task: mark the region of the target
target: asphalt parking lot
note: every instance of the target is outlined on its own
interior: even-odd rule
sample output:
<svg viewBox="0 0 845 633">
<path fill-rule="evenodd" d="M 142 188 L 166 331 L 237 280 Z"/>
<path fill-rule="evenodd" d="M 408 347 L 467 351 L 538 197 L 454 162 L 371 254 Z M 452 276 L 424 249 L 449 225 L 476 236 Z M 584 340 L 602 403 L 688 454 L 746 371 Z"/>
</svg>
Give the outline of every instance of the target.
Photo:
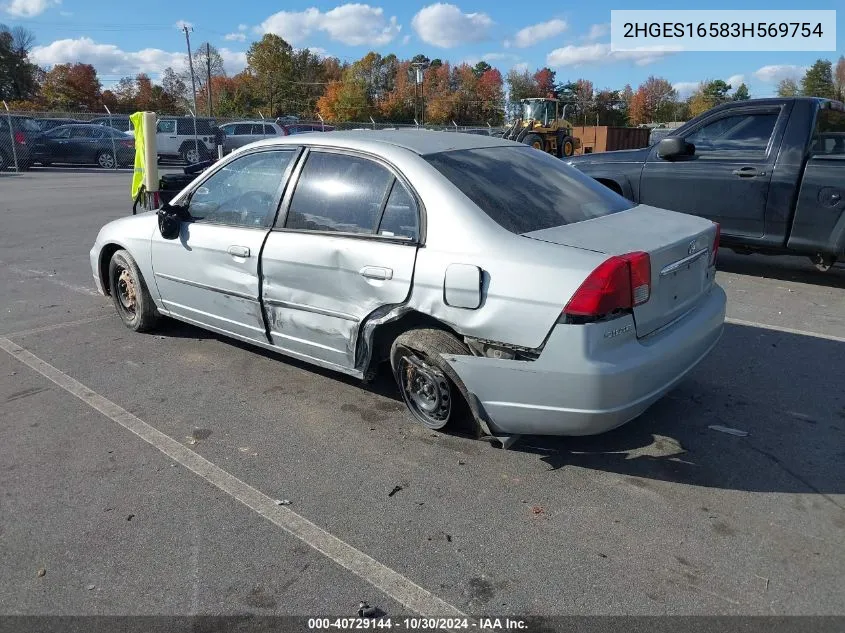
<svg viewBox="0 0 845 633">
<path fill-rule="evenodd" d="M 805 260 L 721 254 L 719 280 L 729 294 L 729 323 L 718 349 L 675 390 L 640 418 L 617 431 L 590 438 L 526 438 L 506 452 L 475 440 L 430 432 L 411 422 L 387 374 L 369 386 L 173 322 L 146 336 L 124 329 L 107 298 L 96 295 L 87 255 L 100 225 L 131 212 L 128 172 L 39 168 L 25 174 L 0 176 L 0 545 L 0 614 L 240 614 L 353 615 L 362 599 L 391 615 L 464 613 L 472 615 L 623 614 L 845 615 L 845 394 L 842 374 L 845 355 L 845 267 L 818 274 Z M 709 428 L 714 424 L 747 432 L 740 437 Z"/>
</svg>

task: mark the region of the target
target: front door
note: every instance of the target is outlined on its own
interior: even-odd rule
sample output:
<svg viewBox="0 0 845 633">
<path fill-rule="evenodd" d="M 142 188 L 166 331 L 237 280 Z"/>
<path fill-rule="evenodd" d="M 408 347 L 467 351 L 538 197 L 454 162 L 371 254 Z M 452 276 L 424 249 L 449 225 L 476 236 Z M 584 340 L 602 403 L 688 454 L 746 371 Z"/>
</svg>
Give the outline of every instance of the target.
<svg viewBox="0 0 845 633">
<path fill-rule="evenodd" d="M 290 199 L 287 217 L 280 216 L 275 229 L 269 234 L 262 257 L 264 305 L 273 344 L 294 355 L 329 366 L 354 368 L 358 333 L 362 321 L 377 308 L 403 303 L 410 292 L 417 248 L 419 227 L 418 206 L 402 180 L 383 164 L 360 156 L 328 150 L 310 150 Z"/>
<path fill-rule="evenodd" d="M 684 138 L 695 145 L 695 155 L 687 158 L 668 160 L 658 157 L 656 147 L 652 150 L 642 172 L 639 202 L 704 217 L 720 223 L 723 235 L 759 237 L 765 233 L 765 215 L 770 181 L 787 116 L 779 106 L 713 114 Z"/>
<path fill-rule="evenodd" d="M 294 161 L 296 148 L 258 151 L 242 156 L 226 164 L 197 185 L 190 196 L 188 205 L 191 221 L 183 222 L 179 238 L 165 241 L 157 231 L 152 242 L 152 261 L 157 289 L 165 308 L 175 316 L 245 339 L 267 342 L 259 298 L 259 262 L 262 245 L 275 216 L 287 171 Z"/>
</svg>

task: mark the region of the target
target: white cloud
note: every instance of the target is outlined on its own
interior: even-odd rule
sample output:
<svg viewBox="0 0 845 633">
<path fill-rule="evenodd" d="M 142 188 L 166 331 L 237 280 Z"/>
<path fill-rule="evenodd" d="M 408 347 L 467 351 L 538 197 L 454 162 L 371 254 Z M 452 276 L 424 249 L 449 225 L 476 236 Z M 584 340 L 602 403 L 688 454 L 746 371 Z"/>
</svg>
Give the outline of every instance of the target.
<svg viewBox="0 0 845 633">
<path fill-rule="evenodd" d="M 402 42 L 403 45 L 407 45 L 410 41 L 411 40 L 411 36 L 412 35 L 408 34 L 403 37 Z"/>
<path fill-rule="evenodd" d="M 461 44 L 483 41 L 488 38 L 489 29 L 495 23 L 486 13 L 463 13 L 460 8 L 452 4 L 436 3 L 423 8 L 412 18 L 412 25 L 418 36 L 426 43 L 443 48 L 451 48 Z"/>
<path fill-rule="evenodd" d="M 189 29 L 193 29 L 193 23 L 188 21 L 182 20 L 178 20 L 175 24 L 174 26 L 178 29 L 183 29 L 186 27 Z"/>
<path fill-rule="evenodd" d="M 527 71 L 529 68 L 529 64 L 525 62 L 520 62 L 513 65 L 512 68 L 514 70 L 521 73 Z"/>
<path fill-rule="evenodd" d="M 325 49 L 321 47 L 316 47 L 312 46 L 307 48 L 312 54 L 317 56 L 323 58 L 331 57 L 331 54 Z"/>
<path fill-rule="evenodd" d="M 126 76 L 145 73 L 156 78 L 168 65 L 178 72 L 186 69 L 186 54 L 182 52 L 170 52 L 154 48 L 149 48 L 136 51 L 125 51 L 114 45 L 98 43 L 86 36 L 76 39 L 57 40 L 45 46 L 36 46 L 31 53 L 31 57 L 37 64 L 48 67 L 58 64 L 80 62 L 93 65 L 100 75 Z M 227 73 L 234 74 L 241 71 L 246 65 L 246 54 L 225 48 L 219 49 Z"/>
<path fill-rule="evenodd" d="M 274 33 L 292 44 L 300 43 L 315 31 L 322 31 L 328 34 L 331 39 L 353 46 L 361 45 L 382 46 L 392 41 L 399 33 L 401 28 L 395 17 L 386 18 L 382 8 L 361 4 L 354 3 L 341 5 L 324 13 L 313 7 L 300 12 L 279 11 L 262 22 L 256 30 L 261 33 Z"/>
<path fill-rule="evenodd" d="M 672 84 L 672 88 L 677 92 L 680 99 L 686 99 L 691 96 L 693 92 L 697 90 L 699 86 L 699 82 L 691 81 L 693 82 L 679 82 Z"/>
<path fill-rule="evenodd" d="M 506 46 L 512 45 L 519 48 L 527 48 L 547 39 L 554 37 L 564 32 L 568 27 L 568 23 L 561 19 L 555 19 L 529 26 L 522 29 L 517 32 L 513 39 L 506 42 Z"/>
<path fill-rule="evenodd" d="M 639 66 L 647 65 L 663 58 L 670 51 L 612 51 L 609 43 L 597 43 L 581 46 L 575 46 L 571 45 L 553 50 L 547 56 L 547 65 L 551 67 L 580 66 L 593 64 L 599 65 L 625 61 L 630 61 Z"/>
<path fill-rule="evenodd" d="M 243 32 L 247 31 L 248 27 L 246 24 L 239 24 L 237 28 L 237 30 Z"/>
<path fill-rule="evenodd" d="M 609 33 L 610 27 L 610 23 L 601 23 L 599 24 L 593 24 L 590 28 L 589 32 L 583 38 L 589 41 L 593 41 L 601 38 Z"/>
<path fill-rule="evenodd" d="M 806 72 L 806 67 L 795 65 L 767 65 L 759 69 L 752 74 L 761 81 L 769 83 L 776 83 L 784 79 L 790 78 L 796 80 Z"/>
<path fill-rule="evenodd" d="M 0 6 L 9 16 L 20 17 L 26 18 L 38 16 L 49 8 L 59 5 L 62 0 L 11 0 L 11 2 L 5 3 Z"/>
<path fill-rule="evenodd" d="M 741 74 L 736 74 L 731 76 L 726 80 L 725 80 L 727 84 L 731 85 L 733 89 L 738 88 L 741 84 L 745 82 L 745 75 Z"/>
<path fill-rule="evenodd" d="M 232 32 L 234 33 L 229 33 L 224 36 L 224 40 L 229 41 L 235 41 L 244 42 L 246 39 L 246 35 L 242 32 Z"/>
<path fill-rule="evenodd" d="M 519 56 L 514 54 L 498 52 L 489 53 L 479 56 L 469 57 L 464 59 L 463 62 L 469 65 L 474 66 L 481 61 L 484 61 L 492 64 L 492 62 L 510 60 L 515 61 L 519 60 Z"/>
</svg>

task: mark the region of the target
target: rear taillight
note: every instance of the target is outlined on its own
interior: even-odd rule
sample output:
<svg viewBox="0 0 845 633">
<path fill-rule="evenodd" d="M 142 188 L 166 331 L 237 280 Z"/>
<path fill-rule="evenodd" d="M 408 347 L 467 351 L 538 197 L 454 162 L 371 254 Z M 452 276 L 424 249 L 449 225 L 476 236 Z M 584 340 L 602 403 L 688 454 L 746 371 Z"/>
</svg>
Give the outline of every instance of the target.
<svg viewBox="0 0 845 633">
<path fill-rule="evenodd" d="M 716 258 L 719 247 L 720 237 L 720 223 L 715 223 L 715 235 L 713 244 L 711 262 L 711 266 L 716 264 Z"/>
<path fill-rule="evenodd" d="M 14 139 L 17 144 L 24 145 L 26 144 L 26 138 L 25 136 L 22 132 L 18 131 L 14 133 Z"/>
<path fill-rule="evenodd" d="M 134 141 L 130 140 L 124 140 L 120 142 L 122 146 L 130 148 L 134 148 Z"/>
<path fill-rule="evenodd" d="M 647 302 L 650 296 L 651 270 L 649 254 L 642 252 L 635 252 L 619 256 L 612 256 L 597 267 L 580 286 L 563 310 L 564 315 L 575 317 L 600 317 L 618 310 L 630 309 Z"/>
</svg>

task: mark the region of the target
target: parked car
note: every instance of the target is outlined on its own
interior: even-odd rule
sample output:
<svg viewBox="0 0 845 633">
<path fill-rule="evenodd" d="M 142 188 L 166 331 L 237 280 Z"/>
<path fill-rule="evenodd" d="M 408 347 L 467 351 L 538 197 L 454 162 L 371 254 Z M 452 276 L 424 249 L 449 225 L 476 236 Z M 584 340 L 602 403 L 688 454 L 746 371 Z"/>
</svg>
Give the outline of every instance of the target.
<svg viewBox="0 0 845 633">
<path fill-rule="evenodd" d="M 371 378 L 380 362 L 389 362 L 407 406 L 418 421 L 434 430 L 459 421 L 466 411 L 482 432 L 507 444 L 519 433 L 577 435 L 600 433 L 634 419 L 675 385 L 713 349 L 723 329 L 726 295 L 714 280 L 718 225 L 701 218 L 632 203 L 554 158 L 525 145 L 490 137 L 418 130 L 371 131 L 277 137 L 245 147 L 211 166 L 162 209 L 116 220 L 102 227 L 90 252 L 90 263 L 99 291 L 110 295 L 124 325 L 139 332 L 153 328 L 159 315 L 169 316 L 267 349 L 360 378 Z"/>
<path fill-rule="evenodd" d="M 35 120 L 42 132 L 46 132 L 60 126 L 74 124 L 83 124 L 87 122 L 68 118 L 40 118 Z"/>
<path fill-rule="evenodd" d="M 16 115 L 12 116 L 0 116 L 0 171 L 14 169 L 16 160 L 18 170 L 28 170 L 34 163 L 41 162 L 45 152 L 44 135 L 35 119 L 28 117 Z"/>
<path fill-rule="evenodd" d="M 569 159 L 568 163 L 633 201 L 697 215 L 720 222 L 723 244 L 739 253 L 808 255 L 820 270 L 827 271 L 837 259 L 845 256 L 845 140 L 845 106 L 840 102 L 814 98 L 771 98 L 727 103 L 698 116 L 649 148 L 587 155 Z"/>
<path fill-rule="evenodd" d="M 128 115 L 113 115 L 110 117 L 97 117 L 88 122 L 95 124 L 110 127 L 125 132 L 134 133 L 134 128 Z"/>
<path fill-rule="evenodd" d="M 163 116 L 158 119 L 156 139 L 158 158 L 178 158 L 189 164 L 197 163 L 217 154 L 216 145 L 226 146 L 225 132 L 217 126 L 214 119 L 202 118 L 197 117 L 195 125 L 193 117 L 177 117 Z"/>
<path fill-rule="evenodd" d="M 134 165 L 135 147 L 135 139 L 122 131 L 104 126 L 91 124 L 59 126 L 45 134 L 46 154 L 42 164 L 47 166 L 53 163 L 86 164 L 95 164 L 103 168 L 110 169 L 120 166 L 130 166 Z"/>
<path fill-rule="evenodd" d="M 224 151 L 228 153 L 238 148 L 255 141 L 274 136 L 280 136 L 286 134 L 285 128 L 277 123 L 261 120 L 259 121 L 241 121 L 229 123 L 221 126 L 221 128 L 225 134 Z"/>
<path fill-rule="evenodd" d="M 292 135 L 313 132 L 329 132 L 335 129 L 333 126 L 325 125 L 321 123 L 295 123 L 291 124 L 286 124 L 282 126 L 284 129 L 286 135 Z"/>
</svg>

